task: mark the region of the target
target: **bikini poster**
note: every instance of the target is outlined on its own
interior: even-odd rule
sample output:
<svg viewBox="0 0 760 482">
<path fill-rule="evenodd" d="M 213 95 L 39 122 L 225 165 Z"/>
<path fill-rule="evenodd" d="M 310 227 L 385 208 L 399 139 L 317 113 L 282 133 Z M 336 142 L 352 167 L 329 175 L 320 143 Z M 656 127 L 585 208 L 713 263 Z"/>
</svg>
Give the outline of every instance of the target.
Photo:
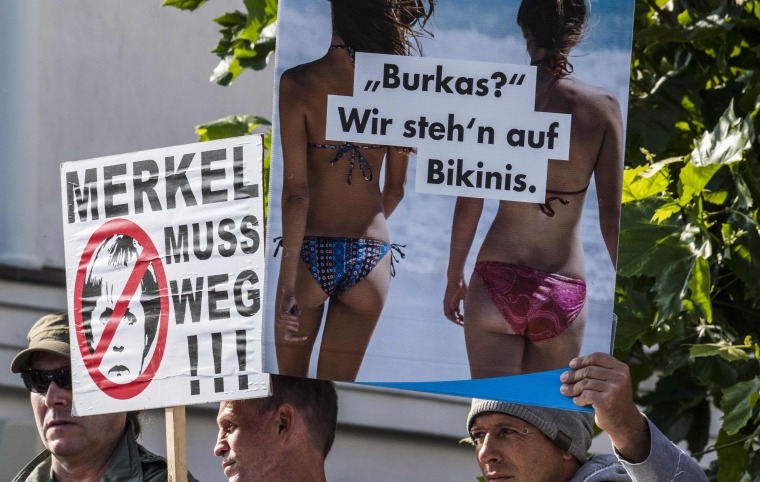
<svg viewBox="0 0 760 482">
<path fill-rule="evenodd" d="M 456 1 L 420 2 L 280 0 L 279 10 L 264 317 L 264 369 L 271 372 L 576 409 L 571 400 L 559 394 L 559 374 L 576 355 L 610 350 L 614 335 L 613 304 L 633 9 L 633 0 L 581 2 L 566 0 L 559 14 L 556 0 Z"/>
</svg>

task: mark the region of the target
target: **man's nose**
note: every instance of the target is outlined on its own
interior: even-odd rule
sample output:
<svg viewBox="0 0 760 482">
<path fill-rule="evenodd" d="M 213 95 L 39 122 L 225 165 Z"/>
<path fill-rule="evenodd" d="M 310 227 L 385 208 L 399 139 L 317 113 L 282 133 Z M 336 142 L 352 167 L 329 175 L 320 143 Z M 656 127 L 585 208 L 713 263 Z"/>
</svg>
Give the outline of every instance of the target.
<svg viewBox="0 0 760 482">
<path fill-rule="evenodd" d="M 52 379 L 45 394 L 45 402 L 48 407 L 70 405 L 71 403 L 72 392 L 68 389 L 64 389 L 58 386 Z"/>
<path fill-rule="evenodd" d="M 491 434 L 486 434 L 478 450 L 478 458 L 481 463 L 488 463 L 497 462 L 501 460 L 501 454 L 497 446 L 495 439 L 492 438 Z"/>
<path fill-rule="evenodd" d="M 225 453 L 229 451 L 229 447 L 225 438 L 220 435 L 217 439 L 213 452 L 215 456 L 222 457 Z"/>
</svg>

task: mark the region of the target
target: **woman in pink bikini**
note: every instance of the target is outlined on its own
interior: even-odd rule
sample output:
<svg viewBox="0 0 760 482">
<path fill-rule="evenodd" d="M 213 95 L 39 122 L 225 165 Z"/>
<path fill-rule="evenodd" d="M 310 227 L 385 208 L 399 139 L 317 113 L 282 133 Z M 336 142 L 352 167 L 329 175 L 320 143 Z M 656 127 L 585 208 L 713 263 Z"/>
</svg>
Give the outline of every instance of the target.
<svg viewBox="0 0 760 482">
<path fill-rule="evenodd" d="M 623 133 L 620 107 L 612 95 L 601 89 L 578 80 L 567 57 L 570 51 L 582 38 L 587 17 L 585 0 L 523 0 L 516 19 L 523 32 L 532 64 L 537 66 L 536 111 L 572 114 L 569 161 L 549 161 L 546 200 L 541 204 L 502 201 L 478 254 L 475 268 L 468 287 L 464 269 L 483 207 L 483 199 L 458 198 L 454 214 L 444 307 L 445 317 L 463 326 L 472 378 L 506 376 L 562 368 L 580 352 L 587 315 L 584 257 L 580 222 L 586 193 L 593 173 L 598 201 L 601 232 L 612 263 L 616 264 L 623 162 Z"/>
<path fill-rule="evenodd" d="M 416 45 L 417 39 L 433 9 L 433 0 L 411 0 L 331 0 L 333 32 L 331 42 L 323 58 L 291 68 L 282 75 L 279 86 L 280 129 L 283 159 L 282 217 L 283 230 L 281 263 L 276 298 L 275 337 L 279 374 L 308 376 L 310 356 L 327 306 L 316 378 L 354 381 L 388 293 L 391 273 L 390 239 L 386 221 L 403 197 L 409 150 L 397 147 L 328 141 L 325 134 L 328 95 L 353 95 L 354 52 L 408 55 Z M 379 174 L 386 159 L 384 180 L 381 188 Z"/>
</svg>

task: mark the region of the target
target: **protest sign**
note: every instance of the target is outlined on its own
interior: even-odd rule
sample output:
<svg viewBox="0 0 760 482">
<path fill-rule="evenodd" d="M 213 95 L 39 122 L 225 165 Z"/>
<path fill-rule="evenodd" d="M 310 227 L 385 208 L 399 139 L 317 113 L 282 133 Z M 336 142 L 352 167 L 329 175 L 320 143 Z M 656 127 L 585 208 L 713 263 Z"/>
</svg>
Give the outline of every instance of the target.
<svg viewBox="0 0 760 482">
<path fill-rule="evenodd" d="M 351 96 L 329 96 L 328 101 L 326 137 L 330 139 L 398 146 L 409 146 L 417 149 L 415 192 L 532 202 L 544 201 L 548 159 L 567 160 L 569 153 L 570 114 L 535 112 L 536 70 L 532 66 L 373 54 L 357 52 L 354 86 L 366 86 Z"/>
<path fill-rule="evenodd" d="M 265 314 L 265 369 L 270 372 L 367 383 L 402 388 L 571 408 L 573 402 L 559 394 L 559 372 L 578 354 L 610 350 L 613 335 L 613 301 L 632 23 L 633 0 L 591 1 L 586 12 L 569 7 L 563 16 L 534 15 L 537 1 L 439 0 L 431 17 L 420 14 L 428 2 L 393 3 L 374 9 L 363 3 L 279 1 L 269 228 L 270 246 L 281 245 L 269 251 Z M 412 33 L 424 24 L 421 55 L 397 46 L 416 43 Z M 553 50 L 544 39 L 556 37 L 562 31 L 568 43 Z"/>
<path fill-rule="evenodd" d="M 268 396 L 268 375 L 262 374 L 262 322 L 261 299 L 264 280 L 262 162 L 263 143 L 260 135 L 164 148 L 61 164 L 66 269 L 72 354 L 72 370 L 75 412 L 83 415 L 172 406 L 230 399 Z"/>
</svg>

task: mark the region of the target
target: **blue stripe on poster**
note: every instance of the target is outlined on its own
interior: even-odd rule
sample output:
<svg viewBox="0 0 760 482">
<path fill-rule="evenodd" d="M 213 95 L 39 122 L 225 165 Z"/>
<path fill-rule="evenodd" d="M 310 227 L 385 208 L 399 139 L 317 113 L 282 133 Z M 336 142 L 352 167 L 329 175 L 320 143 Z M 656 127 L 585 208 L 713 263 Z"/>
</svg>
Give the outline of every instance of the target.
<svg viewBox="0 0 760 482">
<path fill-rule="evenodd" d="M 564 369 L 522 375 L 471 380 L 459 380 L 427 382 L 357 382 L 365 385 L 425 392 L 466 397 L 473 397 L 563 409 L 592 412 L 591 407 L 580 407 L 575 405 L 570 397 L 562 395 L 559 390 L 561 385 L 559 378 Z"/>
</svg>

